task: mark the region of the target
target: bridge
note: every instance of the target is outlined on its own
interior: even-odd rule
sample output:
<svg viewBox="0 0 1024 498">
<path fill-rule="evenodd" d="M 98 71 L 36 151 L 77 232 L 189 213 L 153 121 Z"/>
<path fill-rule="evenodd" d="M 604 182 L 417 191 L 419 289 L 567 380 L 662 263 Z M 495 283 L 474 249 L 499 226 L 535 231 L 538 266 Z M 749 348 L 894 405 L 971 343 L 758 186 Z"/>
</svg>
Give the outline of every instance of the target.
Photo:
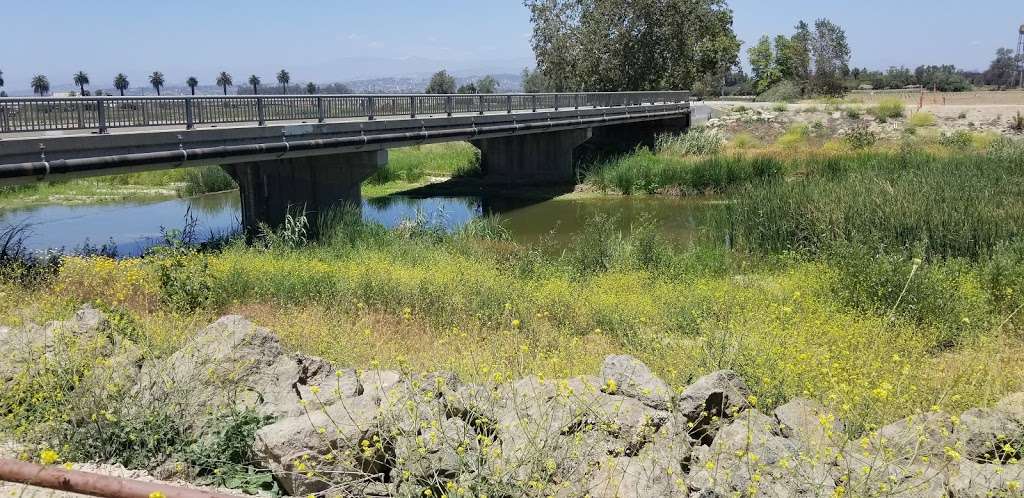
<svg viewBox="0 0 1024 498">
<path fill-rule="evenodd" d="M 314 214 L 344 203 L 358 203 L 361 183 L 386 164 L 388 148 L 451 141 L 469 141 L 481 150 L 481 170 L 485 181 L 507 185 L 570 184 L 576 180 L 575 166 L 583 149 L 626 150 L 653 142 L 656 134 L 686 130 L 690 124 L 689 91 L 654 91 L 644 92 L 442 95 L 367 95 L 0 98 L 0 186 L 152 170 L 209 165 L 222 166 L 237 182 L 241 191 L 243 225 L 249 230 L 261 223 L 278 226 L 290 208 L 302 208 Z"/>
</svg>

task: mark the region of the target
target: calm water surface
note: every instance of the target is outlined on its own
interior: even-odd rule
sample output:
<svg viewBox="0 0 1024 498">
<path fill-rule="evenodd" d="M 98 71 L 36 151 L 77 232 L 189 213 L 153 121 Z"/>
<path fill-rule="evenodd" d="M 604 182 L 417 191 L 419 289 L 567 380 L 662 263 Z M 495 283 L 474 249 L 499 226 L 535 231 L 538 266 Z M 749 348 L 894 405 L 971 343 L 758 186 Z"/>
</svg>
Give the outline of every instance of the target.
<svg viewBox="0 0 1024 498">
<path fill-rule="evenodd" d="M 708 202 L 669 198 L 620 197 L 560 198 L 542 201 L 504 198 L 452 197 L 412 198 L 398 195 L 362 201 L 363 218 L 392 228 L 407 220 L 419 219 L 454 231 L 475 218 L 488 214 L 499 216 L 516 241 L 534 243 L 542 240 L 556 248 L 565 247 L 593 216 L 602 213 L 615 216 L 624 231 L 643 217 L 653 219 L 665 237 L 679 244 L 689 243 L 706 225 L 708 218 L 718 207 Z M 240 204 L 237 192 L 226 192 L 189 198 L 154 202 L 131 202 L 112 204 L 76 206 L 48 205 L 0 211 L 0 227 L 16 223 L 31 224 L 31 235 L 26 244 L 33 250 L 61 249 L 71 251 L 87 246 L 111 245 L 123 256 L 139 255 L 147 248 L 162 241 L 161 229 L 182 229 L 187 216 L 195 217 L 198 224 L 198 235 L 202 238 L 234 232 L 239 228 Z"/>
</svg>

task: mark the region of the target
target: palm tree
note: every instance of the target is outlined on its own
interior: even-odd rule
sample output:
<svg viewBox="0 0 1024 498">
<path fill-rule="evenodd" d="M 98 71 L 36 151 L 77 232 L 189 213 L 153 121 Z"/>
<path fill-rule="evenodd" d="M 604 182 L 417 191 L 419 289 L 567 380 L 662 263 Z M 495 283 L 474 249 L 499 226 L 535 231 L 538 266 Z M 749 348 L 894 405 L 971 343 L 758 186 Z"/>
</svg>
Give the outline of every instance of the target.
<svg viewBox="0 0 1024 498">
<path fill-rule="evenodd" d="M 41 96 L 43 96 L 50 91 L 50 85 L 48 79 L 45 75 L 35 75 L 31 81 L 31 85 L 35 93 Z"/>
<path fill-rule="evenodd" d="M 155 71 L 150 75 L 149 80 L 150 84 L 154 87 L 156 91 L 158 96 L 160 96 L 160 88 L 165 84 L 164 76 L 161 72 Z"/>
<path fill-rule="evenodd" d="M 317 93 L 317 87 L 313 82 L 309 82 L 306 87 L 306 91 L 307 93 L 312 95 Z"/>
<path fill-rule="evenodd" d="M 79 71 L 73 75 L 73 80 L 75 84 L 79 86 L 81 91 L 80 94 L 85 97 L 86 93 L 84 86 L 90 83 L 88 75 L 83 71 Z"/>
<path fill-rule="evenodd" d="M 287 94 L 287 86 L 290 81 L 290 75 L 288 71 L 281 69 L 277 75 L 277 80 L 282 86 L 283 90 L 283 94 Z"/>
<path fill-rule="evenodd" d="M 195 76 L 191 76 L 187 79 L 186 84 L 190 89 L 193 96 L 195 95 L 195 90 L 198 85 L 198 80 Z"/>
<path fill-rule="evenodd" d="M 4 71 L 0 70 L 0 87 L 3 87 L 4 85 L 4 81 L 2 77 Z"/>
<path fill-rule="evenodd" d="M 216 84 L 222 87 L 224 95 L 227 95 L 227 87 L 233 86 L 233 82 L 232 77 L 229 73 L 222 71 L 218 76 L 216 80 Z"/>
<path fill-rule="evenodd" d="M 113 83 L 115 88 L 119 91 L 121 96 L 124 96 L 124 92 L 128 89 L 130 85 L 129 81 L 126 76 L 122 73 L 118 73 L 115 77 Z"/>
<path fill-rule="evenodd" d="M 261 83 L 261 79 L 256 75 L 251 75 L 248 80 L 249 85 L 253 86 L 253 95 L 259 95 L 258 87 Z"/>
</svg>

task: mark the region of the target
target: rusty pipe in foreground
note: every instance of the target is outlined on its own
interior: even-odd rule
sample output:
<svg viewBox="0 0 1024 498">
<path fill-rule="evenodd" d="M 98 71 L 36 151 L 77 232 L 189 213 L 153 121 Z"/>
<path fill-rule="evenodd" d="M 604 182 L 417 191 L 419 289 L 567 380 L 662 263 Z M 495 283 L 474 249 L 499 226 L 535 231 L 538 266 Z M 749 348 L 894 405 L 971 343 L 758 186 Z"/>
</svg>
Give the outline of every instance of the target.
<svg viewBox="0 0 1024 498">
<path fill-rule="evenodd" d="M 45 466 L 13 459 L 0 458 L 0 480 L 75 493 L 107 498 L 149 498 L 155 496 L 162 496 L 168 498 L 237 498 L 231 495 L 150 482 L 146 482 L 66 469 L 60 466 Z"/>
</svg>

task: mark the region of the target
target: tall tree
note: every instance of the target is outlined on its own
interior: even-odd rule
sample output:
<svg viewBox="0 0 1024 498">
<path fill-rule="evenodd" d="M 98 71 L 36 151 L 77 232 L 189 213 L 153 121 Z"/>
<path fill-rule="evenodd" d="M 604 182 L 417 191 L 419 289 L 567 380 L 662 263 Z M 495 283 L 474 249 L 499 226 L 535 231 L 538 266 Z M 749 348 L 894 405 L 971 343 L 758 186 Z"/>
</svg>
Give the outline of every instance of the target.
<svg viewBox="0 0 1024 498">
<path fill-rule="evenodd" d="M 227 89 L 229 86 L 233 86 L 233 82 L 232 77 L 228 72 L 222 71 L 218 76 L 216 80 L 216 84 L 222 87 L 224 95 L 227 95 Z"/>
<path fill-rule="evenodd" d="M 469 83 L 459 86 L 455 93 L 462 94 L 474 94 L 478 93 L 477 87 L 474 82 L 469 82 Z"/>
<path fill-rule="evenodd" d="M 73 75 L 73 80 L 75 84 L 79 86 L 81 95 L 86 96 L 87 94 L 84 86 L 90 83 L 88 75 L 83 71 L 79 71 Z"/>
<path fill-rule="evenodd" d="M 786 58 L 790 61 L 795 79 L 803 84 L 805 90 L 811 75 L 812 53 L 811 44 L 813 37 L 809 25 L 805 22 L 801 20 L 795 27 L 795 32 L 787 46 L 789 53 Z"/>
<path fill-rule="evenodd" d="M 843 93 L 842 79 L 849 71 L 850 50 L 844 29 L 826 19 L 817 19 L 815 23 L 814 33 L 811 46 L 814 63 L 814 74 L 812 80 L 814 89 L 821 94 L 830 95 Z"/>
<path fill-rule="evenodd" d="M 1018 68 L 1018 62 L 1013 50 L 1006 48 L 999 48 L 996 52 L 996 57 L 991 63 L 989 68 L 985 73 L 984 78 L 986 83 L 990 85 L 994 85 L 1001 89 L 1007 88 L 1014 85 L 1015 75 Z"/>
<path fill-rule="evenodd" d="M 195 96 L 195 91 L 198 84 L 199 83 L 197 78 L 193 76 L 190 76 L 186 81 L 186 85 L 189 87 L 191 91 L 191 95 Z"/>
<path fill-rule="evenodd" d="M 251 75 L 248 80 L 249 85 L 252 86 L 254 95 L 260 94 L 258 88 L 262 80 L 256 75 Z"/>
<path fill-rule="evenodd" d="M 777 64 L 771 41 L 769 37 L 766 35 L 761 37 L 757 43 L 748 49 L 748 55 L 755 83 L 755 91 L 758 93 L 763 93 L 777 83 L 782 80 L 782 75 Z"/>
<path fill-rule="evenodd" d="M 149 81 L 152 87 L 155 89 L 158 96 L 161 94 L 161 87 L 163 87 L 165 83 L 163 72 L 155 71 L 149 76 Z"/>
<path fill-rule="evenodd" d="M 282 85 L 282 90 L 283 94 L 287 94 L 287 87 L 290 82 L 290 73 L 283 69 L 278 72 L 276 76 L 278 83 Z"/>
<path fill-rule="evenodd" d="M 497 79 L 490 75 L 486 75 L 477 82 L 476 85 L 477 92 L 481 94 L 491 94 L 495 93 L 500 85 Z"/>
<path fill-rule="evenodd" d="M 533 25 L 532 43 L 539 70 L 545 77 L 552 91 L 583 90 L 598 91 L 688 88 L 706 74 L 720 74 L 736 63 L 740 45 L 732 29 L 732 12 L 723 0 L 525 0 Z"/>
<path fill-rule="evenodd" d="M 456 92 L 456 83 L 454 78 L 444 69 L 433 74 L 424 93 L 431 94 L 451 94 Z"/>
<path fill-rule="evenodd" d="M 31 81 L 31 85 L 35 94 L 42 96 L 46 95 L 50 90 L 50 84 L 47 77 L 44 75 L 38 74 L 33 77 Z"/>
<path fill-rule="evenodd" d="M 121 96 L 124 96 L 124 92 L 128 89 L 130 84 L 128 79 L 124 73 L 118 73 L 115 77 L 113 83 L 115 88 L 119 91 Z"/>
<path fill-rule="evenodd" d="M 549 85 L 543 73 L 538 70 L 531 71 L 529 68 L 524 68 L 521 74 L 521 79 L 524 93 L 541 93 L 549 91 Z"/>
<path fill-rule="evenodd" d="M 4 81 L 2 76 L 4 71 L 0 70 L 0 87 L 3 87 L 4 85 Z"/>
<path fill-rule="evenodd" d="M 316 84 L 312 82 L 308 82 L 306 86 L 306 93 L 312 95 L 317 93 L 317 88 Z"/>
</svg>

